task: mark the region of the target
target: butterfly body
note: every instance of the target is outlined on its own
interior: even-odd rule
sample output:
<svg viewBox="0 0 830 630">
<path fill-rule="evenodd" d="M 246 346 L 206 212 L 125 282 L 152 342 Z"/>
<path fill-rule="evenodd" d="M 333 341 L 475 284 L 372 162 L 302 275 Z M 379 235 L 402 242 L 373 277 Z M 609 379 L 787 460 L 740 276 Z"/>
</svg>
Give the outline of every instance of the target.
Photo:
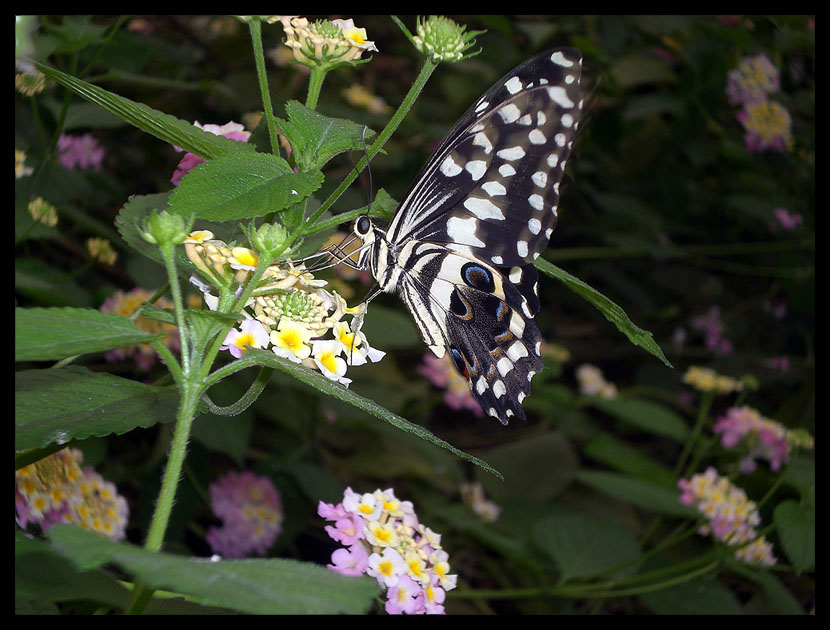
<svg viewBox="0 0 830 630">
<path fill-rule="evenodd" d="M 388 229 L 384 231 L 364 215 L 355 221 L 354 232 L 363 242 L 358 268 L 369 268 L 383 291 L 398 294 L 408 308 L 426 345 L 439 357 L 448 353 L 484 411 L 506 425 L 510 417 L 525 418 L 521 402 L 530 392 L 530 380 L 541 368 L 541 335 L 534 318 L 540 307 L 537 291 L 537 272 L 532 263 L 545 247 L 556 224 L 559 186 L 581 114 L 581 53 L 571 48 L 560 48 L 537 55 L 512 70 L 473 104 L 446 136 L 403 199 Z"/>
</svg>

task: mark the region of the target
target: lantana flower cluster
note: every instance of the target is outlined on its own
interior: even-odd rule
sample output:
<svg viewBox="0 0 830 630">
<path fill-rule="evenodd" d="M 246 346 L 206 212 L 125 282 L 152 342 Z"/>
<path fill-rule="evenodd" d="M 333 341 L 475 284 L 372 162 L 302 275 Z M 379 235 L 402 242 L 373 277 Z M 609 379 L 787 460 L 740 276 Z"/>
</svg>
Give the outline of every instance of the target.
<svg viewBox="0 0 830 630">
<path fill-rule="evenodd" d="M 438 388 L 444 389 L 443 399 L 446 405 L 455 410 L 468 409 L 481 418 L 484 414 L 482 408 L 473 397 L 467 380 L 457 372 L 448 353 L 439 359 L 429 352 L 424 354 L 422 364 L 418 366 L 417 370 Z"/>
<path fill-rule="evenodd" d="M 775 101 L 769 100 L 768 95 L 780 90 L 780 78 L 778 70 L 764 54 L 743 58 L 736 68 L 729 72 L 726 90 L 730 104 L 740 106 L 737 118 L 746 131 L 744 137 L 746 149 L 750 152 L 768 150 L 783 151 L 792 149 L 793 143 L 790 114 L 784 106 Z"/>
<path fill-rule="evenodd" d="M 83 455 L 78 449 L 66 448 L 20 469 L 15 472 L 15 495 L 16 519 L 19 526 L 24 529 L 31 523 L 38 524 L 44 532 L 54 525 L 63 523 L 74 524 L 116 540 L 124 540 L 129 511 L 126 500 L 119 495 L 114 484 L 105 480 L 91 467 L 82 467 Z"/>
<path fill-rule="evenodd" d="M 200 124 L 197 120 L 193 124 L 204 131 L 240 142 L 247 142 L 252 132 L 246 130 L 242 124 L 231 121 L 223 125 L 211 124 Z M 188 151 L 178 164 L 176 169 L 170 181 L 177 187 L 182 178 L 193 168 L 204 161 L 204 159 Z M 182 148 L 174 146 L 174 149 L 179 152 L 183 151 Z"/>
<path fill-rule="evenodd" d="M 288 269 L 274 264 L 265 270 L 256 289 L 243 310 L 244 319 L 239 327 L 231 330 L 223 341 L 222 349 L 227 350 L 236 358 L 242 357 L 248 347 L 272 350 L 276 355 L 319 371 L 329 379 L 348 386 L 352 380 L 344 376 L 348 365 L 360 365 L 381 360 L 386 353 L 371 347 L 361 329 L 365 305 L 350 308 L 337 292 L 325 290 L 326 281 L 317 279 L 302 266 L 294 266 L 289 263 Z M 214 287 L 226 286 L 231 282 L 244 283 L 248 274 L 257 269 L 258 253 L 246 247 L 229 247 L 208 231 L 195 231 L 184 243 L 187 256 Z M 217 309 L 218 298 L 210 293 L 211 288 L 196 281 L 205 294 L 205 303 L 213 310 Z M 350 322 L 343 320 L 347 315 L 352 317 Z"/>
<path fill-rule="evenodd" d="M 776 563 L 771 544 L 763 536 L 759 537 L 755 528 L 761 523 L 756 504 L 748 499 L 744 490 L 735 486 L 726 478 L 719 475 L 713 467 L 709 467 L 704 473 L 694 475 L 688 480 L 682 479 L 677 483 L 682 492 L 679 500 L 683 505 L 693 506 L 708 519 L 708 523 L 704 524 L 698 531 L 701 535 L 711 535 L 730 546 L 744 545 L 734 553 L 735 557 L 747 563 L 770 566 Z"/>
<path fill-rule="evenodd" d="M 692 327 L 704 333 L 704 343 L 706 348 L 720 355 L 726 355 L 731 354 L 733 348 L 731 342 L 724 334 L 724 324 L 720 317 L 720 308 L 717 306 L 713 306 L 704 314 L 693 318 L 691 323 Z"/>
<path fill-rule="evenodd" d="M 317 66 L 328 69 L 343 63 L 359 61 L 363 52 L 378 50 L 374 43 L 368 40 L 366 30 L 355 26 L 353 19 L 318 20 L 310 23 L 307 18 L 296 16 L 275 16 L 271 21 L 280 20 L 286 36 L 285 45 L 291 49 L 295 58 L 299 63 L 312 67 Z"/>
<path fill-rule="evenodd" d="M 211 484 L 209 488 L 212 509 L 215 515 L 222 520 L 222 527 L 211 526 L 206 533 L 206 540 L 214 553 L 226 558 L 241 558 L 255 554 L 263 556 L 274 543 L 282 528 L 283 512 L 281 499 L 278 491 L 269 478 L 257 475 L 250 471 L 238 472 L 232 471 Z"/>
<path fill-rule="evenodd" d="M 617 389 L 616 385 L 610 382 L 606 381 L 602 372 L 598 367 L 590 364 L 582 364 L 576 370 L 575 374 L 582 394 L 597 396 L 601 398 L 608 399 L 616 398 L 617 394 Z"/>
<path fill-rule="evenodd" d="M 743 389 L 743 384 L 737 380 L 727 376 L 718 374 L 716 371 L 710 368 L 697 366 L 691 366 L 687 370 L 683 377 L 683 382 L 703 392 L 713 392 L 717 394 L 726 394 Z"/>
<path fill-rule="evenodd" d="M 495 522 L 499 517 L 502 510 L 500 506 L 486 498 L 483 487 L 480 482 L 473 482 L 469 483 L 463 483 L 460 488 L 461 497 L 465 504 L 480 518 L 486 522 Z"/>
<path fill-rule="evenodd" d="M 60 164 L 67 169 L 86 169 L 99 170 L 105 156 L 105 150 L 91 133 L 81 135 L 61 134 L 57 142 L 58 158 Z"/>
<path fill-rule="evenodd" d="M 775 421 L 764 417 L 756 410 L 747 406 L 730 408 L 725 414 L 718 419 L 713 429 L 714 434 L 721 434 L 721 445 L 729 450 L 742 443 L 750 452 L 740 463 L 740 471 L 748 475 L 756 469 L 756 459 L 768 460 L 771 470 L 777 471 L 790 460 L 791 442 L 787 428 Z"/>
<path fill-rule="evenodd" d="M 335 505 L 319 502 L 318 515 L 334 524 L 325 528 L 330 537 L 344 546 L 332 553 L 332 563 L 327 566 L 338 573 L 350 576 L 366 574 L 376 578 L 381 588 L 386 589 L 385 611 L 390 614 L 443 614 L 445 593 L 456 587 L 457 576 L 449 573 L 448 553 L 441 548 L 441 536 L 419 522 L 412 503 L 397 499 L 392 488 L 361 494 L 346 488 L 342 502 Z"/>
<path fill-rule="evenodd" d="M 118 314 L 130 318 L 142 305 L 153 297 L 153 293 L 141 287 L 137 287 L 128 292 L 118 290 L 99 307 L 100 312 Z M 137 344 L 109 351 L 104 355 L 107 361 L 113 363 L 124 361 L 128 358 L 133 358 L 139 371 L 149 371 L 157 360 L 157 355 L 151 346 L 144 344 Z M 163 334 L 162 343 L 172 350 L 178 351 L 180 347 L 178 330 L 174 325 L 141 316 L 133 322 L 137 328 L 151 334 Z M 155 306 L 164 309 L 173 309 L 173 304 L 171 300 L 162 297 L 155 302 Z"/>
</svg>

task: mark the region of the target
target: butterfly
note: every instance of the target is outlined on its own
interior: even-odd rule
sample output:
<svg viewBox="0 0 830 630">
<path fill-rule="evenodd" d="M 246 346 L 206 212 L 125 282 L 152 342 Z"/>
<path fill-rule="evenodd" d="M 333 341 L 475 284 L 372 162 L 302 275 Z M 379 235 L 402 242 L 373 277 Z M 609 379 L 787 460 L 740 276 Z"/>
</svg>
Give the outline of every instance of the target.
<svg viewBox="0 0 830 630">
<path fill-rule="evenodd" d="M 583 99 L 580 87 L 582 57 L 578 49 L 558 48 L 533 56 L 506 74 L 464 113 L 429 159 L 404 197 L 386 231 L 365 215 L 356 218 L 352 233 L 362 241 L 357 267 L 370 270 L 381 291 L 398 294 L 410 312 L 426 345 L 439 358 L 448 353 L 456 369 L 467 381 L 472 394 L 484 411 L 506 425 L 511 417 L 526 418 L 521 402 L 530 392 L 530 379 L 542 369 L 540 329 L 534 319 L 540 308 L 537 287 L 538 274 L 532 263 L 546 246 L 556 223 L 560 184 L 580 120 Z"/>
</svg>

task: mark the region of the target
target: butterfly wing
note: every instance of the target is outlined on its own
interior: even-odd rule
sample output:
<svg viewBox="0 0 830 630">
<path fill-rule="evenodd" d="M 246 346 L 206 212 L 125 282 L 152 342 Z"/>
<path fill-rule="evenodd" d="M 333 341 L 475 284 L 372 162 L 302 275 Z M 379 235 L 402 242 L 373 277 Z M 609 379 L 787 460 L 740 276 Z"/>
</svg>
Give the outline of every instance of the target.
<svg viewBox="0 0 830 630">
<path fill-rule="evenodd" d="M 560 48 L 535 56 L 508 73 L 473 104 L 449 132 L 407 193 L 386 235 L 395 247 L 400 274 L 397 289 L 410 311 L 426 344 L 440 357 L 447 351 L 459 372 L 467 379 L 473 396 L 488 414 L 506 425 L 510 417 L 525 418 L 521 403 L 530 390 L 530 378 L 542 368 L 540 331 L 533 318 L 538 311 L 537 274 L 532 262 L 546 246 L 556 221 L 560 184 L 581 114 L 581 54 L 576 49 Z"/>
<path fill-rule="evenodd" d="M 387 234 L 390 241 L 401 244 L 409 238 L 443 244 L 452 249 L 481 258 L 498 266 L 511 267 L 532 262 L 546 246 L 555 225 L 559 196 L 559 187 L 581 115 L 582 99 L 579 85 L 581 76 L 581 54 L 576 49 L 560 48 L 535 56 L 508 73 L 475 102 L 456 124 L 427 163 L 403 200 Z"/>
</svg>

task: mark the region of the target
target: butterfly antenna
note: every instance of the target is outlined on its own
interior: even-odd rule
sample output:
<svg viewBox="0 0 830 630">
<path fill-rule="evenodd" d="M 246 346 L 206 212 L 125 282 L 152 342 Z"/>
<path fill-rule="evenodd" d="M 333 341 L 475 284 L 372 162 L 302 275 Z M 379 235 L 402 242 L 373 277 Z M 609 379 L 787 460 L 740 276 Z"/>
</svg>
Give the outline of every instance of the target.
<svg viewBox="0 0 830 630">
<path fill-rule="evenodd" d="M 367 206 L 366 215 L 368 215 L 371 204 L 373 191 L 373 180 L 368 151 L 365 141 L 365 136 L 367 128 L 364 124 L 361 135 L 361 142 L 364 152 L 364 156 L 366 160 L 366 168 L 368 177 Z"/>
</svg>

